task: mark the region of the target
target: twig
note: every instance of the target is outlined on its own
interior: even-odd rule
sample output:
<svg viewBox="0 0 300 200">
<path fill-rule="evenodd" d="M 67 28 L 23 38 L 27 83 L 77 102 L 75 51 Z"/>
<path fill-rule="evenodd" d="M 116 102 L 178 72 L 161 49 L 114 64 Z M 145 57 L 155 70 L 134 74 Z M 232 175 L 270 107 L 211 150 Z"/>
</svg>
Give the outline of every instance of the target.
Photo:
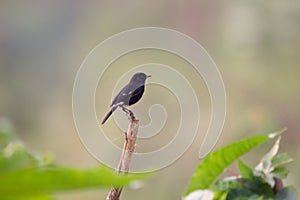
<svg viewBox="0 0 300 200">
<path fill-rule="evenodd" d="M 136 138 L 138 133 L 139 121 L 140 120 L 135 119 L 133 112 L 130 112 L 129 115 L 130 125 L 129 123 L 127 131 L 125 134 L 125 138 L 124 142 L 123 151 L 121 155 L 119 165 L 118 163 L 117 173 L 120 174 L 127 174 L 129 170 L 130 162 L 131 164 L 131 159 L 135 149 Z M 119 200 L 123 187 L 112 187 L 107 196 L 106 200 Z"/>
</svg>

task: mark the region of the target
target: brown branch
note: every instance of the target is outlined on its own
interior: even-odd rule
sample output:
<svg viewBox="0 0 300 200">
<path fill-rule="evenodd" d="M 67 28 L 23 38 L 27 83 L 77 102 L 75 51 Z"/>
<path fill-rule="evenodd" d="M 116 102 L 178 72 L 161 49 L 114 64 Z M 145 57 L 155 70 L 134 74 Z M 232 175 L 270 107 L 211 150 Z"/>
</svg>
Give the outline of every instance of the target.
<svg viewBox="0 0 300 200">
<path fill-rule="evenodd" d="M 135 149 L 136 138 L 138 133 L 139 121 L 140 120 L 135 119 L 135 118 L 132 112 L 129 115 L 130 125 L 129 123 L 127 131 L 125 134 L 125 138 L 124 142 L 123 151 L 121 155 L 117 171 L 118 174 L 127 174 L 129 170 L 130 162 L 131 164 L 131 159 Z M 106 200 L 119 200 L 123 187 L 112 187 L 107 196 Z"/>
</svg>

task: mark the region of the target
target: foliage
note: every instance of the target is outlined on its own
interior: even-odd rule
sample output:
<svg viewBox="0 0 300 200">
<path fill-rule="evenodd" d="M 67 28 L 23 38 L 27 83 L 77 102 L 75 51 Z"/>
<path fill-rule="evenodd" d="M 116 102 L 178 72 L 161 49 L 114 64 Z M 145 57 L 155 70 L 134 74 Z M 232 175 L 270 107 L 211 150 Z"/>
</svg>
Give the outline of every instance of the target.
<svg viewBox="0 0 300 200">
<path fill-rule="evenodd" d="M 198 199 L 213 200 L 284 200 L 296 200 L 297 196 L 294 188 L 290 186 L 284 187 L 281 179 L 286 178 L 288 171 L 283 165 L 292 161 L 292 159 L 286 154 L 277 154 L 278 152 L 280 140 L 280 133 L 283 131 L 279 131 L 268 135 L 263 135 L 253 136 L 238 142 L 233 143 L 218 150 L 212 153 L 203 160 L 192 177 L 185 193 L 186 200 L 193 199 L 190 198 L 191 194 L 195 194 L 195 191 L 207 191 L 213 192 L 214 197 L 207 198 L 198 196 Z M 244 154 L 252 149 L 256 146 L 266 141 L 278 137 L 278 138 L 272 148 L 262 159 L 257 166 L 253 169 L 239 159 Z M 230 165 L 238 159 L 238 168 L 240 172 L 240 175 L 225 178 L 217 181 L 218 176 Z"/>
<path fill-rule="evenodd" d="M 131 181 L 142 177 L 135 175 L 119 176 L 112 171 L 104 167 L 100 167 L 93 169 L 84 169 L 86 170 L 63 167 L 55 164 L 49 155 L 37 156 L 27 151 L 21 143 L 17 139 L 13 137 L 9 131 L 0 128 L 0 189 L 1 199 L 7 200 L 22 199 L 43 200 L 54 199 L 49 194 L 56 192 L 76 189 L 108 187 L 124 185 Z"/>
</svg>

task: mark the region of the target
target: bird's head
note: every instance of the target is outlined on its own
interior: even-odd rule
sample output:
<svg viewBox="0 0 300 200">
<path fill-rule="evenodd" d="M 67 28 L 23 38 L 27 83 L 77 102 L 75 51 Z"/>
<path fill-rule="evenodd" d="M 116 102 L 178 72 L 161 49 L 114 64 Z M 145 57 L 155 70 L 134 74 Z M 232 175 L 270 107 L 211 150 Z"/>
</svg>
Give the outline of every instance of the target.
<svg viewBox="0 0 300 200">
<path fill-rule="evenodd" d="M 132 83 L 139 83 L 144 84 L 146 79 L 150 77 L 151 77 L 151 75 L 147 75 L 144 73 L 138 73 L 134 74 L 130 81 Z"/>
</svg>

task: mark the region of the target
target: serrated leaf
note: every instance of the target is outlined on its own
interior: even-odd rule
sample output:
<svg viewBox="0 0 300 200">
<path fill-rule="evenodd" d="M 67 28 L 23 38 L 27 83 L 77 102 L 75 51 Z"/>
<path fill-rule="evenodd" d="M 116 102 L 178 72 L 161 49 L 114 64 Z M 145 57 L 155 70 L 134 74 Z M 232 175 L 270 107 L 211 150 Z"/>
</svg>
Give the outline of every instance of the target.
<svg viewBox="0 0 300 200">
<path fill-rule="evenodd" d="M 272 162 L 273 169 L 274 168 L 275 168 L 281 165 L 286 164 L 293 161 L 293 160 L 288 154 L 284 153 L 282 154 L 280 154 L 274 157 L 271 162 Z"/>
<path fill-rule="evenodd" d="M 123 185 L 143 176 L 133 175 L 119 176 L 112 171 L 106 168 L 102 167 L 90 170 L 77 170 L 73 169 L 54 166 L 45 166 L 36 168 L 20 170 L 0 175 L 0 192 L 1 196 L 16 196 L 38 194 L 43 194 L 51 192 L 57 191 L 88 188 L 95 187 L 110 187 L 113 185 L 118 186 Z"/>
<path fill-rule="evenodd" d="M 243 162 L 240 160 L 238 162 L 238 167 L 241 174 L 244 179 L 249 179 L 253 177 L 253 172 L 251 168 Z"/>
<path fill-rule="evenodd" d="M 191 192 L 195 190 L 202 189 L 202 190 L 207 189 L 212 186 L 212 185 L 216 180 L 221 173 L 231 164 L 237 159 L 258 145 L 266 141 L 272 137 L 266 135 L 260 135 L 258 136 L 253 136 L 249 138 L 233 143 L 214 152 L 208 155 L 200 164 L 197 168 L 195 173 L 194 173 L 186 190 L 185 195 L 187 195 Z M 271 135 L 272 136 L 279 134 L 276 133 Z"/>
</svg>

